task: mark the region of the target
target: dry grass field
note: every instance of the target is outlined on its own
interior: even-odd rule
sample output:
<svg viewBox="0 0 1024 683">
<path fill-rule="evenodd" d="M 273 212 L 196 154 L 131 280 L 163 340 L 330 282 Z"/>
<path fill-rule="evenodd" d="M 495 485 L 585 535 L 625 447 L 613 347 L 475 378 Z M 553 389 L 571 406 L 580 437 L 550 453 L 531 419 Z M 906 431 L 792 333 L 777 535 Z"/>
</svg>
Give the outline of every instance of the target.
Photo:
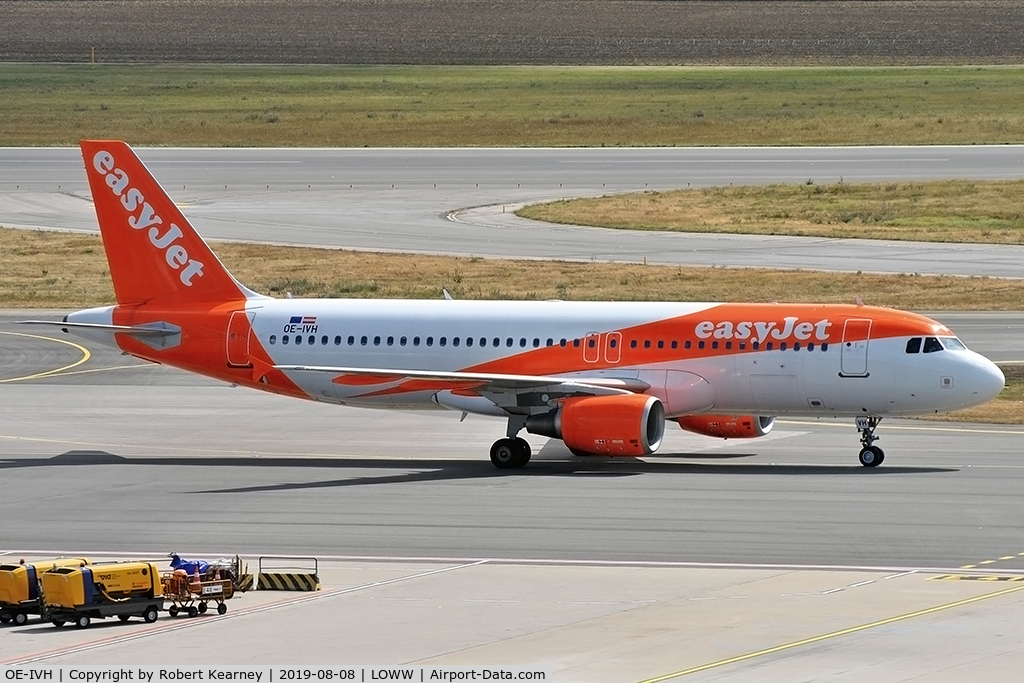
<svg viewBox="0 0 1024 683">
<path fill-rule="evenodd" d="M 567 200 L 525 207 L 516 213 L 527 218 L 562 223 L 628 229 L 712 233 L 779 234 L 839 238 L 867 238 L 923 241 L 1024 244 L 1024 180 L 1010 181 L 943 181 L 872 184 L 807 184 L 697 188 L 662 192 L 649 192 Z"/>
<path fill-rule="evenodd" d="M 85 62 L 94 47 L 101 62 L 372 64 L 980 64 L 1021 63 L 1024 52 L 1024 15 L 1017 0 L 833 0 L 827 1 L 669 0 L 371 0 L 1 0 L 0 5 L 0 61 Z"/>
<path fill-rule="evenodd" d="M 1024 67 L 658 67 L 249 65 L 9 64 L 0 69 L 0 145 L 74 145 L 79 139 L 115 137 L 139 145 L 224 146 L 641 146 L 999 144 L 1024 142 Z"/>
<path fill-rule="evenodd" d="M 255 290 L 272 296 L 325 297 L 441 298 L 443 288 L 459 299 L 547 299 L 669 301 L 740 301 L 853 302 L 857 296 L 873 305 L 922 310 L 1017 310 L 1024 299 L 1024 280 L 716 268 L 693 268 L 558 261 L 525 261 L 361 252 L 224 242 L 213 245 L 216 253 L 237 278 Z M 45 308 L 72 308 L 110 304 L 113 296 L 100 237 L 88 234 L 0 229 L 0 301 L 6 307 Z"/>
</svg>

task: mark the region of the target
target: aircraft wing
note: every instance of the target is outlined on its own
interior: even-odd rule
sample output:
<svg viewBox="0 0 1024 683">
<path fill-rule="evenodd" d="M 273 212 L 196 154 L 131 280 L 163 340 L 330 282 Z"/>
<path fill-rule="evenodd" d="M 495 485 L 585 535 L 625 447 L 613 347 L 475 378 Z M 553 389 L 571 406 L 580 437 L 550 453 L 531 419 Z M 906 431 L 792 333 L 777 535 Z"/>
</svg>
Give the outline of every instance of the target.
<svg viewBox="0 0 1024 683">
<path fill-rule="evenodd" d="M 377 368 L 288 365 L 274 365 L 275 369 L 287 372 L 315 372 L 335 375 L 333 382 L 345 386 L 363 386 L 372 387 L 363 397 L 430 390 L 435 391 L 451 391 L 456 394 L 484 396 L 502 408 L 514 413 L 533 407 L 547 406 L 552 401 L 578 396 L 594 396 L 625 395 L 642 392 L 650 388 L 649 384 L 640 380 L 602 377 L 585 377 L 579 378 L 555 376 L 502 374 Z"/>
</svg>

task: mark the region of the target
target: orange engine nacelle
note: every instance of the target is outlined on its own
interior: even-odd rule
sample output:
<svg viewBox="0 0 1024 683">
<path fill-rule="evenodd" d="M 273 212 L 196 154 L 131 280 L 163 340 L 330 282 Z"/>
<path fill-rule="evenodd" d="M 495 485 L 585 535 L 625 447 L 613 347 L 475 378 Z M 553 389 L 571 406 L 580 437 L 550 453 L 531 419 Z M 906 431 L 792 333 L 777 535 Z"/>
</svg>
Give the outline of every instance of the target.
<svg viewBox="0 0 1024 683">
<path fill-rule="evenodd" d="M 530 417 L 526 424 L 527 431 L 563 440 L 568 448 L 577 454 L 623 456 L 640 456 L 652 454 L 661 444 L 665 429 L 665 414 L 663 404 L 656 397 L 638 394 L 570 398 L 557 410 L 544 415 Z"/>
<path fill-rule="evenodd" d="M 707 436 L 726 438 L 754 438 L 764 436 L 770 432 L 774 425 L 775 417 L 746 415 L 740 416 L 714 415 L 699 414 L 675 418 L 683 430 L 692 432 Z"/>
</svg>

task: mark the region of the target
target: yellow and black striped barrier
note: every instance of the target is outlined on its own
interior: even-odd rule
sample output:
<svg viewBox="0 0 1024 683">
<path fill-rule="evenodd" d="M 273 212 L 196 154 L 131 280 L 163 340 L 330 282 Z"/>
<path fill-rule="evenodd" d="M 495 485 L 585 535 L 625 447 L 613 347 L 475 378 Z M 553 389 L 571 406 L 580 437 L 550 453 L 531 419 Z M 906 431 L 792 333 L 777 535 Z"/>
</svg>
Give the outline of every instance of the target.
<svg viewBox="0 0 1024 683">
<path fill-rule="evenodd" d="M 254 586 L 254 575 L 246 573 L 239 576 L 236 585 L 236 591 L 243 592 L 252 590 Z"/>
<path fill-rule="evenodd" d="M 266 573 L 260 573 L 258 579 L 257 590 L 309 591 L 318 591 L 321 587 L 317 573 L 271 572 Z"/>
</svg>

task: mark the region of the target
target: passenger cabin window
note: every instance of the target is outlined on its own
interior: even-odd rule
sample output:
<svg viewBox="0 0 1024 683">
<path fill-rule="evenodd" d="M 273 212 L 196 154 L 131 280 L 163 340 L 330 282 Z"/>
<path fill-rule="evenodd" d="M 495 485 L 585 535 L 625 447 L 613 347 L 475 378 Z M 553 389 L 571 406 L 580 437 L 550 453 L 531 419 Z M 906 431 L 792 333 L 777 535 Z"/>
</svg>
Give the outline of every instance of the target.
<svg viewBox="0 0 1024 683">
<path fill-rule="evenodd" d="M 935 352 L 942 351 L 944 348 L 942 344 L 937 338 L 933 337 L 929 337 L 925 339 L 924 346 L 924 353 L 931 353 Z"/>
<path fill-rule="evenodd" d="M 906 347 L 906 354 L 918 354 L 921 350 L 922 338 L 918 337 L 915 337 L 908 340 Z"/>
</svg>

